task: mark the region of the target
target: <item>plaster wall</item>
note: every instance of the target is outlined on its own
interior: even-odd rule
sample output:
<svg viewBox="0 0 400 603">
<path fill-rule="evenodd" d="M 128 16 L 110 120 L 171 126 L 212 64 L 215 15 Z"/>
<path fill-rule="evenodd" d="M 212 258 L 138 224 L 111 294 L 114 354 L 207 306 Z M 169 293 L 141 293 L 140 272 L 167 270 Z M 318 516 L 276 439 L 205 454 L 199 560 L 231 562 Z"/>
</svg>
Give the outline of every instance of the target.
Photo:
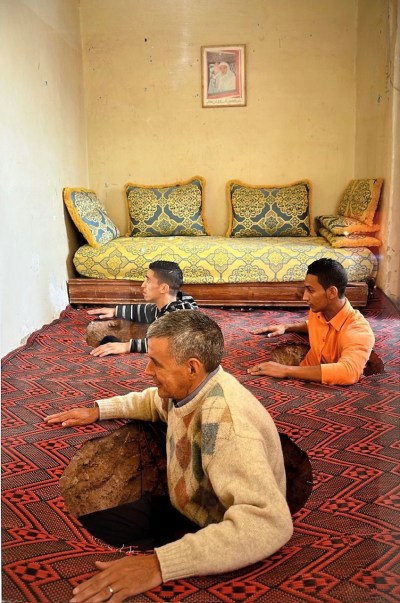
<svg viewBox="0 0 400 603">
<path fill-rule="evenodd" d="M 127 181 L 145 184 L 167 183 L 199 174 L 206 178 L 206 214 L 212 233 L 225 234 L 228 219 L 225 186 L 227 179 L 236 178 L 254 184 L 284 184 L 307 176 L 314 184 L 313 214 L 333 212 L 346 185 L 353 176 L 355 133 L 355 76 L 357 0 L 246 0 L 163 0 L 81 0 L 81 18 L 88 136 L 89 180 L 122 232 L 126 232 L 128 225 L 123 186 Z M 247 44 L 247 107 L 201 108 L 201 45 Z M 76 180 L 71 186 L 82 184 Z"/>
<path fill-rule="evenodd" d="M 400 308 L 400 239 L 398 235 L 400 231 L 400 173 L 399 169 L 400 151 L 400 50 L 399 39 L 400 3 L 396 0 L 359 0 L 356 72 L 357 76 L 356 109 L 355 177 L 363 178 L 372 175 L 384 177 L 384 187 L 380 205 L 379 218 L 382 225 L 379 235 L 383 242 L 380 252 L 380 266 L 377 283 Z"/>
<path fill-rule="evenodd" d="M 78 4 L 75 0 L 1 0 L 0 5 L 0 68 L 2 76 L 0 103 L 1 203 L 1 356 L 22 344 L 30 333 L 59 315 L 68 303 L 66 286 L 69 251 L 68 238 L 69 225 L 63 210 L 62 189 L 68 182 L 78 181 L 84 185 L 87 181 L 86 142 L 83 97 L 82 58 Z"/>
</svg>

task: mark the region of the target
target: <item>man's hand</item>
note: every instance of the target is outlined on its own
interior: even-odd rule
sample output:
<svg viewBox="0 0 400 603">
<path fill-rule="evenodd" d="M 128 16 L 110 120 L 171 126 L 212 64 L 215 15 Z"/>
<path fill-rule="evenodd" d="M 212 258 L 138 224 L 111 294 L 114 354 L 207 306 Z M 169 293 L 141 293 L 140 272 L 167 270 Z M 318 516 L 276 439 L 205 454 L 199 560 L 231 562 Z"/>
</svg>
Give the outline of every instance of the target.
<svg viewBox="0 0 400 603">
<path fill-rule="evenodd" d="M 247 372 L 252 375 L 256 376 L 260 376 L 264 375 L 272 377 L 287 379 L 288 378 L 294 378 L 309 381 L 321 382 L 322 380 L 321 365 L 311 366 L 290 366 L 271 361 L 260 363 L 248 369 Z"/>
<path fill-rule="evenodd" d="M 90 408 L 77 408 L 47 416 L 44 421 L 50 425 L 60 423 L 64 427 L 68 427 L 84 425 L 96 422 L 99 418 L 99 408 L 97 406 Z"/>
<path fill-rule="evenodd" d="M 116 308 L 112 308 L 105 307 L 101 308 L 93 309 L 87 311 L 89 315 L 92 315 L 97 316 L 101 319 L 110 319 L 115 317 L 115 314 Z"/>
<path fill-rule="evenodd" d="M 287 372 L 290 367 L 272 361 L 268 361 L 256 365 L 248 369 L 247 372 L 252 375 L 259 376 L 265 375 L 268 376 L 280 378 L 285 378 L 289 376 Z"/>
<path fill-rule="evenodd" d="M 122 354 L 130 352 L 130 341 L 126 342 L 110 342 L 99 346 L 93 349 L 90 353 L 92 356 L 96 356 L 103 357 L 108 355 L 117 354 Z"/>
<path fill-rule="evenodd" d="M 259 329 L 250 332 L 253 334 L 259 334 L 268 333 L 267 337 L 272 337 L 279 336 L 284 334 L 286 330 L 286 328 L 284 324 L 277 324 Z"/>
<path fill-rule="evenodd" d="M 157 556 L 154 554 L 147 556 L 129 556 L 110 562 L 96 562 L 96 565 L 100 572 L 90 579 L 77 586 L 73 591 L 73 597 L 69 603 L 99 603 L 105 601 L 112 603 L 119 603 L 130 597 L 154 588 L 162 583 L 162 579 L 161 572 Z"/>
</svg>

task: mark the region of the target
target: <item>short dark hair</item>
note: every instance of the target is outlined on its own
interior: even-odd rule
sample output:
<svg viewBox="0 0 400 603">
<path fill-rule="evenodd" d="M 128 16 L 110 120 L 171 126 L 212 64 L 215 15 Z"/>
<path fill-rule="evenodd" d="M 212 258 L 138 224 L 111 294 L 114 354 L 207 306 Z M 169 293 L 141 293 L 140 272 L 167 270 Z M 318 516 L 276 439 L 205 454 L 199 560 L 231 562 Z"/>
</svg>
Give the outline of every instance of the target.
<svg viewBox="0 0 400 603">
<path fill-rule="evenodd" d="M 149 264 L 149 269 L 153 270 L 157 279 L 160 284 L 165 283 L 169 285 L 170 289 L 174 292 L 179 291 L 182 285 L 183 281 L 183 275 L 182 271 L 177 263 L 170 261 L 157 260 Z"/>
<path fill-rule="evenodd" d="M 164 337 L 169 339 L 171 353 L 178 364 L 182 364 L 191 358 L 197 358 L 203 365 L 208 374 L 218 367 L 222 359 L 224 348 L 224 338 L 220 327 L 215 321 L 205 314 L 198 310 L 180 310 L 167 313 L 151 324 L 147 332 L 147 339 Z"/>
<path fill-rule="evenodd" d="M 326 290 L 331 286 L 335 286 L 337 289 L 339 298 L 344 298 L 348 280 L 346 271 L 338 261 L 327 258 L 322 258 L 311 263 L 308 267 L 307 273 L 317 277 L 319 284 Z"/>
</svg>

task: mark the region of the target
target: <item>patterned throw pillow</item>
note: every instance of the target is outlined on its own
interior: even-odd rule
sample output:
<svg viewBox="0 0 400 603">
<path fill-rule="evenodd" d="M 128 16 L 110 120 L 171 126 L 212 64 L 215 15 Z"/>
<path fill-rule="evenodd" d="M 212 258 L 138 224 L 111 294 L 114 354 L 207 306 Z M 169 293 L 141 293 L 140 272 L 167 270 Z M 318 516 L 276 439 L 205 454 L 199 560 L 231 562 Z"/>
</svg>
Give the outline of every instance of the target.
<svg viewBox="0 0 400 603">
<path fill-rule="evenodd" d="M 204 195 L 205 181 L 202 177 L 196 176 L 189 180 L 165 185 L 142 185 L 127 183 L 125 187 L 131 226 L 130 236 L 148 237 L 155 236 L 200 236 L 209 234 L 204 214 L 204 204 L 203 199 Z"/>
<path fill-rule="evenodd" d="M 325 228 L 320 228 L 318 233 L 322 236 L 330 243 L 332 247 L 336 248 L 349 247 L 378 247 L 382 244 L 380 240 L 373 236 L 367 236 L 367 233 L 353 233 L 346 236 L 340 235 L 335 235 Z"/>
<path fill-rule="evenodd" d="M 335 235 L 347 235 L 351 233 L 372 233 L 380 230 L 380 225 L 376 224 L 368 225 L 361 222 L 353 218 L 349 218 L 345 216 L 336 215 L 327 216 L 323 215 L 317 217 L 317 219 L 321 225 Z"/>
<path fill-rule="evenodd" d="M 230 217 L 227 236 L 238 237 L 304 237 L 312 234 L 310 211 L 311 191 L 311 184 L 308 180 L 300 181 L 287 185 L 263 185 L 257 186 L 249 185 L 237 180 L 232 180 L 227 182 L 227 193 Z"/>
<path fill-rule="evenodd" d="M 355 180 L 351 180 L 344 193 L 339 205 L 337 214 L 358 220 L 370 226 L 372 225 L 379 199 L 383 182 L 383 179 L 359 179 Z"/>
<path fill-rule="evenodd" d="M 73 221 L 78 229 L 92 247 L 99 247 L 121 235 L 118 229 L 107 215 L 106 210 L 97 198 L 95 191 L 83 188 L 63 188 L 63 195 L 64 202 Z"/>
</svg>

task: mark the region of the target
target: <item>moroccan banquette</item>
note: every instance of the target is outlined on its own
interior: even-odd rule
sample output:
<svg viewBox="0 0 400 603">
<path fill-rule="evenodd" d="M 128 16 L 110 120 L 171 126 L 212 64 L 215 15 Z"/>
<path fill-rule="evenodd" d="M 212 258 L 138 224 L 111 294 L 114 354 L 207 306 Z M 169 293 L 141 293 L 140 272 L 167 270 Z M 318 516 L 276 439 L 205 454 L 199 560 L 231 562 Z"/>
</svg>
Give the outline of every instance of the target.
<svg viewBox="0 0 400 603">
<path fill-rule="evenodd" d="M 142 301 L 140 286 L 150 262 L 159 259 L 174 261 L 182 268 L 184 276 L 184 290 L 192 295 L 201 306 L 302 306 L 303 284 L 308 264 L 322 257 L 337 259 L 348 271 L 349 283 L 346 294 L 354 306 L 366 306 L 378 269 L 377 250 L 381 242 L 375 235 L 380 226 L 373 223 L 383 180 L 375 179 L 352 180 L 345 190 L 335 216 L 318 216 L 315 231 L 311 210 L 311 182 L 305 179 L 286 185 L 250 185 L 237 180 L 230 180 L 226 187 L 229 210 L 229 226 L 225 236 L 211 235 L 204 213 L 205 180 L 197 175 L 189 180 L 162 186 L 129 184 L 125 186 L 130 223 L 129 235 L 122 236 L 93 191 L 81 188 L 65 188 L 63 194 L 65 204 L 76 226 L 87 241 L 75 251 L 73 261 L 77 276 L 68 280 L 69 303 L 78 305 L 132 303 Z"/>
</svg>

